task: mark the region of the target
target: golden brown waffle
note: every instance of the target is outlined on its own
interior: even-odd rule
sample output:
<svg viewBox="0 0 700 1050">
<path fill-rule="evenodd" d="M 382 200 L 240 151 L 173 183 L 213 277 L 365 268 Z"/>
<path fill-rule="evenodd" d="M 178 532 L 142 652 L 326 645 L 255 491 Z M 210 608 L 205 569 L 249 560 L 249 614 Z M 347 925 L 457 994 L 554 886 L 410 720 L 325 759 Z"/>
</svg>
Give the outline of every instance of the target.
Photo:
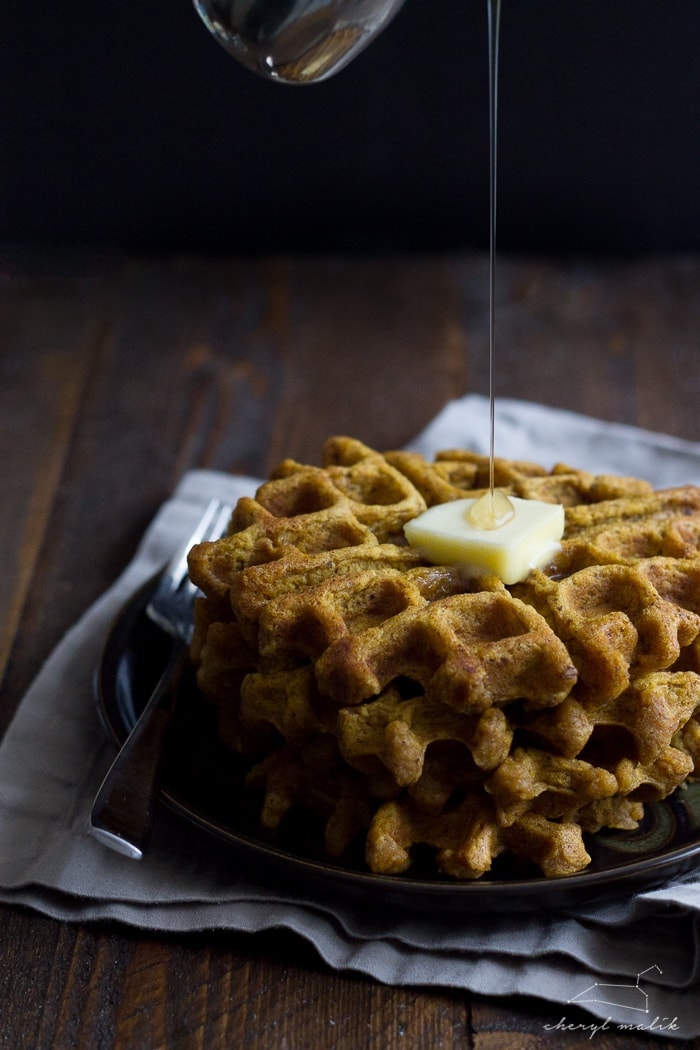
<svg viewBox="0 0 700 1050">
<path fill-rule="evenodd" d="M 359 836 L 371 871 L 394 874 L 409 869 L 417 851 L 432 854 L 436 868 L 456 879 L 484 876 L 501 854 L 556 877 L 580 870 L 590 863 L 584 837 L 603 827 L 631 829 L 642 819 L 645 803 L 664 798 L 700 769 L 700 489 L 688 487 L 656 492 L 644 481 L 497 459 L 495 483 L 514 495 L 565 504 L 567 525 L 560 550 L 548 565 L 514 586 L 457 567 L 428 565 L 405 541 L 402 526 L 429 506 L 480 492 L 488 485 L 488 458 L 467 452 L 448 450 L 429 462 L 412 452 L 379 453 L 348 437 L 328 441 L 320 468 L 285 460 L 254 496 L 238 502 L 228 537 L 193 549 L 189 571 L 206 596 L 198 602 L 192 651 L 200 693 L 216 707 L 221 740 L 250 763 L 246 790 L 260 797 L 260 826 L 276 834 L 296 810 L 316 815 L 327 854 L 341 858 Z"/>
<path fill-rule="evenodd" d="M 353 634 L 347 634 L 327 649 L 316 661 L 316 677 L 321 690 L 341 705 L 356 704 L 377 694 L 395 678 L 406 678 L 421 685 L 429 699 L 439 699 L 448 707 L 470 713 L 523 698 L 535 707 L 556 705 L 568 695 L 577 673 L 564 646 L 536 611 L 503 591 L 483 591 L 471 594 L 459 594 L 401 612 L 381 624 Z"/>
</svg>

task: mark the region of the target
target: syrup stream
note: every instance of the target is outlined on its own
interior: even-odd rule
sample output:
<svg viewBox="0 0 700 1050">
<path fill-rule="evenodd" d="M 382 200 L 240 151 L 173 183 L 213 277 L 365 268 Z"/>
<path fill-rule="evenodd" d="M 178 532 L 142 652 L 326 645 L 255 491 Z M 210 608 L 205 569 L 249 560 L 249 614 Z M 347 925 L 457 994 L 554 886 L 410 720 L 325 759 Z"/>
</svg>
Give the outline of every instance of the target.
<svg viewBox="0 0 700 1050">
<path fill-rule="evenodd" d="M 497 170 L 498 62 L 501 0 L 487 0 L 488 10 L 489 72 L 489 298 L 489 490 L 472 507 L 468 513 L 469 520 L 479 528 L 491 530 L 501 527 L 513 518 L 515 513 L 513 505 L 505 494 L 495 490 L 495 282 L 496 256 Z"/>
<path fill-rule="evenodd" d="M 497 178 L 498 68 L 500 17 L 501 0 L 487 0 L 488 8 L 489 74 L 489 285 L 489 406 L 490 417 L 489 490 L 491 502 L 493 501 L 495 470 L 494 462 L 495 458 L 495 267 L 496 245 Z"/>
</svg>

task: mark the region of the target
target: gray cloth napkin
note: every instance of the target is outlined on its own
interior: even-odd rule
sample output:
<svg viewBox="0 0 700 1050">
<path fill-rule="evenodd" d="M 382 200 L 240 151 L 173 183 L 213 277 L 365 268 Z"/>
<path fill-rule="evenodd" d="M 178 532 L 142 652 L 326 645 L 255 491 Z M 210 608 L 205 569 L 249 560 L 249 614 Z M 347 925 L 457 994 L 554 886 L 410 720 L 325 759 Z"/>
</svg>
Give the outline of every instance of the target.
<svg viewBox="0 0 700 1050">
<path fill-rule="evenodd" d="M 664 887 L 614 902 L 575 908 L 563 914 L 439 914 L 423 911 L 401 913 L 321 899 L 279 883 L 263 883 L 245 870 L 246 863 L 162 809 L 145 860 L 134 862 L 101 847 L 84 831 L 90 804 L 114 753 L 98 721 L 93 694 L 93 677 L 105 636 L 122 603 L 159 567 L 191 528 L 211 493 L 233 500 L 254 490 L 257 481 L 205 471 L 187 473 L 170 501 L 161 508 L 131 564 L 105 595 L 72 628 L 48 660 L 24 698 L 0 748 L 0 899 L 69 921 L 115 920 L 144 929 L 173 932 L 222 929 L 253 932 L 282 926 L 309 940 L 330 967 L 355 971 L 389 984 L 453 987 L 496 996 L 531 995 L 552 1003 L 550 1032 L 581 1024 L 574 1005 L 581 1006 L 592 1016 L 590 1031 L 650 1031 L 659 1036 L 685 1038 L 700 1034 L 700 870 Z M 551 465 L 561 461 L 596 472 L 619 472 L 644 477 L 661 486 L 700 481 L 700 445 L 522 402 L 501 400 L 496 420 L 497 454 Z M 427 454 L 448 446 L 488 451 L 488 401 L 471 395 L 448 405 L 410 447 Z"/>
</svg>

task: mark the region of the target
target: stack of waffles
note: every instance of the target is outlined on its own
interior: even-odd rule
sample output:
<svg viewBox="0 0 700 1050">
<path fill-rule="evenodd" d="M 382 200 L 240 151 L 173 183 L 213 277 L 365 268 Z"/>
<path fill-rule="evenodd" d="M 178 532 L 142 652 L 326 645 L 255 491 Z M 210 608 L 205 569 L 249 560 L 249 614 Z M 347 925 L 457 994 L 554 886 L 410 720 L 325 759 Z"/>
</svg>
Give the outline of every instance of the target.
<svg viewBox="0 0 700 1050">
<path fill-rule="evenodd" d="M 409 452 L 380 453 L 349 437 L 328 440 L 320 467 L 284 460 L 254 497 L 239 500 L 226 537 L 192 549 L 189 574 L 205 595 L 198 599 L 192 653 L 200 695 L 216 709 L 219 736 L 250 764 L 245 790 L 259 799 L 260 827 L 274 834 L 293 813 L 310 813 L 321 825 L 325 854 L 340 859 L 361 840 L 368 869 L 376 873 L 399 874 L 427 856 L 437 872 L 459 879 L 479 879 L 502 854 L 549 876 L 571 875 L 590 864 L 585 834 L 602 828 L 635 829 L 646 803 L 666 797 L 700 770 L 700 489 L 691 486 L 658 491 L 640 480 L 496 459 L 494 484 L 510 495 L 564 504 L 567 524 L 560 549 L 549 565 L 508 588 L 496 577 L 457 566 L 433 566 L 405 542 L 403 526 L 431 505 L 482 493 L 489 484 L 489 458 L 463 451 L 442 451 L 433 462 Z"/>
</svg>

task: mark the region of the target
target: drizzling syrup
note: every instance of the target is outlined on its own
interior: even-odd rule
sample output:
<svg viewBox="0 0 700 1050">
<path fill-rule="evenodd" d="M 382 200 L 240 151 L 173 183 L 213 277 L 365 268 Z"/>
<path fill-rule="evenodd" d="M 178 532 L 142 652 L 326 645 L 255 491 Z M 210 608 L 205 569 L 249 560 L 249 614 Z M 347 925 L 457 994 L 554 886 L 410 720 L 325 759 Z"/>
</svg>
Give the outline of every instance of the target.
<svg viewBox="0 0 700 1050">
<path fill-rule="evenodd" d="M 503 491 L 496 489 L 491 489 L 473 503 L 467 513 L 467 520 L 476 527 L 483 530 L 492 530 L 497 529 L 506 524 L 514 518 L 515 512 L 512 502 Z"/>
<path fill-rule="evenodd" d="M 496 247 L 497 181 L 498 66 L 501 0 L 487 0 L 488 10 L 489 76 L 489 302 L 489 489 L 472 507 L 469 513 L 469 520 L 478 528 L 491 530 L 503 526 L 514 517 L 515 509 L 505 493 L 495 490 L 495 269 Z"/>
</svg>

